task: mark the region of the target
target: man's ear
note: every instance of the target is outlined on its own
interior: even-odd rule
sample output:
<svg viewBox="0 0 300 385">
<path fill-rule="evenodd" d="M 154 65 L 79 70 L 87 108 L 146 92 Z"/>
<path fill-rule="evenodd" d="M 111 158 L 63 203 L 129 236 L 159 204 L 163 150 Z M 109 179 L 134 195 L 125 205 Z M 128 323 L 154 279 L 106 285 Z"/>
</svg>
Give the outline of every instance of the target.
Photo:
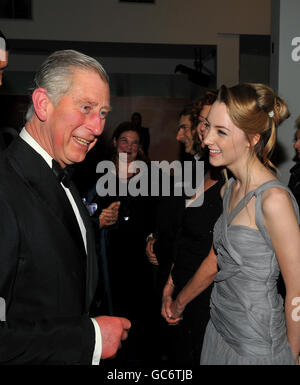
<svg viewBox="0 0 300 385">
<path fill-rule="evenodd" d="M 35 112 L 37 116 L 42 122 L 46 121 L 47 117 L 47 108 L 49 104 L 51 102 L 48 96 L 46 89 L 42 88 L 35 89 L 32 95 L 32 99 Z"/>
</svg>

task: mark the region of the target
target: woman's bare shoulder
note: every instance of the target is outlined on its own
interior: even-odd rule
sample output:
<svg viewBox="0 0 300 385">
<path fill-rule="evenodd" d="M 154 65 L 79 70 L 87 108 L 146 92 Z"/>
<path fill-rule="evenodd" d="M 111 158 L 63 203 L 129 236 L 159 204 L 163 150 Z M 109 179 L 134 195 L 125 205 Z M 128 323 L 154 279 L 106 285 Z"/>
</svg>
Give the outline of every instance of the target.
<svg viewBox="0 0 300 385">
<path fill-rule="evenodd" d="M 263 193 L 262 198 L 262 212 L 268 216 L 272 216 L 280 214 L 284 214 L 286 210 L 293 209 L 293 204 L 289 192 L 285 188 L 278 186 L 272 186 Z"/>
</svg>

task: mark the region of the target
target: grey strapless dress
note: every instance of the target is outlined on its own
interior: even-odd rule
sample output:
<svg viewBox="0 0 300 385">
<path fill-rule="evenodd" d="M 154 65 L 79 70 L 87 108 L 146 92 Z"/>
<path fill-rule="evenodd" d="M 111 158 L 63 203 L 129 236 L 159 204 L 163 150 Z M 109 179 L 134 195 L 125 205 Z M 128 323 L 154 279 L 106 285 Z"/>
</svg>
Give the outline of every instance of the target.
<svg viewBox="0 0 300 385">
<path fill-rule="evenodd" d="M 228 217 L 228 208 L 234 179 L 231 178 L 223 200 L 223 213 L 215 224 L 214 233 L 214 244 L 217 254 L 219 270 L 215 280 L 210 302 L 210 314 L 211 318 L 206 329 L 200 363 L 202 365 L 291 365 L 296 363 L 286 335 L 285 317 L 282 297 L 277 293 L 277 280 L 280 272 L 278 262 L 268 234 L 264 226 L 261 208 L 261 198 L 264 191 L 273 186 L 279 186 L 290 192 L 299 222 L 299 209 L 295 199 L 289 189 L 278 181 L 270 181 L 260 186 L 245 196 Z M 256 224 L 259 230 L 240 225 L 230 225 L 231 221 L 249 201 L 254 195 L 256 199 Z"/>
</svg>

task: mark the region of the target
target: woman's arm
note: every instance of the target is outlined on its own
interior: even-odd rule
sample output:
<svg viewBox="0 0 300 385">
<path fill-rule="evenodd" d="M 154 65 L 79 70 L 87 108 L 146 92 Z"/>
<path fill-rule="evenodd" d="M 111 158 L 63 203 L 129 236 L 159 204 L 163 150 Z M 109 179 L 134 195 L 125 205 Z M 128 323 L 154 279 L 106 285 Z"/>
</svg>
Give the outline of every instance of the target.
<svg viewBox="0 0 300 385">
<path fill-rule="evenodd" d="M 169 317 L 171 314 L 170 308 L 172 301 L 172 296 L 175 286 L 173 282 L 171 272 L 172 272 L 173 264 L 172 265 L 171 270 L 168 278 L 163 290 L 162 301 L 161 315 L 165 318 L 168 323 L 169 321 Z"/>
<path fill-rule="evenodd" d="M 287 337 L 297 362 L 300 350 L 300 309 L 299 307 L 300 301 L 300 231 L 299 226 L 292 202 L 287 191 L 280 188 L 273 188 L 266 191 L 262 199 L 262 210 L 265 226 L 268 232 L 278 260 L 286 288 L 285 309 L 287 332 Z"/>
<path fill-rule="evenodd" d="M 187 304 L 193 300 L 197 296 L 207 288 L 213 281 L 218 271 L 217 264 L 217 260 L 215 252 L 213 246 L 212 247 L 208 255 L 203 261 L 194 275 L 191 279 L 186 285 L 179 293 L 175 301 L 171 305 L 171 310 L 172 314 L 170 318 L 174 320 L 174 322 L 179 321 L 184 310 Z"/>
</svg>

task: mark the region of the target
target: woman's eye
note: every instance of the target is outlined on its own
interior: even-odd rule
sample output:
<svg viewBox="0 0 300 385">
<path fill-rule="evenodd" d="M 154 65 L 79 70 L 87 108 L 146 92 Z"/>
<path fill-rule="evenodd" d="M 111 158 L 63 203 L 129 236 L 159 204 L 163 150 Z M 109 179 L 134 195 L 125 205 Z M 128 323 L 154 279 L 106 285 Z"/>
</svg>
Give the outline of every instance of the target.
<svg viewBox="0 0 300 385">
<path fill-rule="evenodd" d="M 218 133 L 221 135 L 228 135 L 222 130 L 218 130 Z"/>
</svg>

